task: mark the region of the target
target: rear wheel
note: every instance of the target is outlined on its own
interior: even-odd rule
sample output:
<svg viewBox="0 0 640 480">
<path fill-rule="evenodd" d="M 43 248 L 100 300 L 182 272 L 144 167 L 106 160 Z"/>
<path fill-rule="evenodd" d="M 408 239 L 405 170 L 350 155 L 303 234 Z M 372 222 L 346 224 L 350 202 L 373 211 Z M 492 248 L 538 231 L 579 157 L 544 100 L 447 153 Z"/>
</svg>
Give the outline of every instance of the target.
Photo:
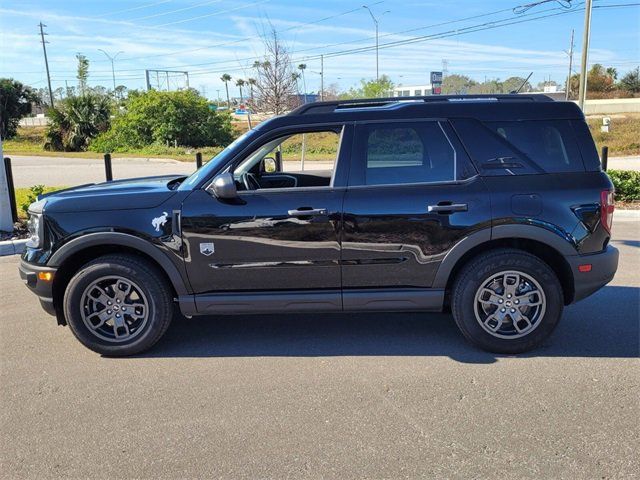
<svg viewBox="0 0 640 480">
<path fill-rule="evenodd" d="M 67 321 L 74 335 L 88 348 L 104 355 L 115 356 L 131 355 L 145 351 L 156 343 L 166 331 L 172 319 L 173 309 L 171 291 L 164 278 L 155 266 L 144 260 L 130 255 L 107 255 L 90 262 L 79 270 L 69 282 L 64 297 L 64 308 Z"/>
<path fill-rule="evenodd" d="M 526 252 L 513 249 L 507 249 L 488 252 L 478 257 L 465 266 L 455 280 L 452 295 L 452 311 L 457 325 L 468 340 L 483 349 L 498 353 L 521 353 L 536 347 L 550 335 L 560 319 L 563 308 L 563 297 L 561 285 L 552 269 L 539 258 Z"/>
</svg>

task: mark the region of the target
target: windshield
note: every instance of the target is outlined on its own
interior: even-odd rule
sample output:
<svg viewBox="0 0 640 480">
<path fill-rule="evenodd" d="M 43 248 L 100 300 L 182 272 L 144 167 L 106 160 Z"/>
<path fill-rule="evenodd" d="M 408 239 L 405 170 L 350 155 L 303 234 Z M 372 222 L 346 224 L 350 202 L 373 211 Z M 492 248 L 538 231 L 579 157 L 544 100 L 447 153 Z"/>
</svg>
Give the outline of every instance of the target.
<svg viewBox="0 0 640 480">
<path fill-rule="evenodd" d="M 236 139 L 223 150 L 185 180 L 177 190 L 189 190 L 198 184 L 229 161 L 242 145 L 251 141 L 254 137 L 258 135 L 258 131 L 254 129 L 248 131 Z"/>
</svg>

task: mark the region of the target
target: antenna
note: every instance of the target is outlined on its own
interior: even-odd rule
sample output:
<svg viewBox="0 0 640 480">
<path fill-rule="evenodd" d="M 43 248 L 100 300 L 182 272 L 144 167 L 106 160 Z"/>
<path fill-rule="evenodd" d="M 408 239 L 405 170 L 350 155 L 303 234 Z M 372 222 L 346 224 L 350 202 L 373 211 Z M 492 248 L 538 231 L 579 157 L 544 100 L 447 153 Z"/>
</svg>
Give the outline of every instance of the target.
<svg viewBox="0 0 640 480">
<path fill-rule="evenodd" d="M 533 74 L 533 70 L 529 75 L 519 87 L 518 89 L 510 92 L 510 94 L 518 94 L 523 87 L 524 87 L 530 78 Z"/>
</svg>

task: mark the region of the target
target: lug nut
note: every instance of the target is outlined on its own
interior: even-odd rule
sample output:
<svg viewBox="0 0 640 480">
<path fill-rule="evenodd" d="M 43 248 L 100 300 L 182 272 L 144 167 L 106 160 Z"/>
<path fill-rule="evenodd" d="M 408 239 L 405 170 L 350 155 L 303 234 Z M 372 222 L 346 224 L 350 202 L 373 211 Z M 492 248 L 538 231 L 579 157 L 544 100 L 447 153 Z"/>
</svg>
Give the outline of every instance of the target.
<svg viewBox="0 0 640 480">
<path fill-rule="evenodd" d="M 507 298 L 511 298 L 513 296 L 511 294 L 507 294 Z"/>
<path fill-rule="evenodd" d="M 111 310 L 107 310 L 107 313 L 110 314 L 113 312 Z"/>
<path fill-rule="evenodd" d="M 109 301 L 108 300 L 107 305 L 112 305 L 112 303 L 113 302 Z"/>
<path fill-rule="evenodd" d="M 503 299 L 499 299 L 499 301 L 497 301 L 501 304 L 505 301 Z"/>
<path fill-rule="evenodd" d="M 515 304 L 519 304 L 521 302 L 519 300 L 515 300 Z"/>
<path fill-rule="evenodd" d="M 514 309 L 513 307 L 510 311 L 511 313 L 515 313 L 516 311 L 515 307 Z"/>
<path fill-rule="evenodd" d="M 120 316 L 120 314 L 116 314 L 116 317 L 119 318 Z"/>
<path fill-rule="evenodd" d="M 504 308 L 502 308 L 501 311 L 501 312 L 505 313 L 503 312 L 506 312 L 506 309 Z"/>
</svg>

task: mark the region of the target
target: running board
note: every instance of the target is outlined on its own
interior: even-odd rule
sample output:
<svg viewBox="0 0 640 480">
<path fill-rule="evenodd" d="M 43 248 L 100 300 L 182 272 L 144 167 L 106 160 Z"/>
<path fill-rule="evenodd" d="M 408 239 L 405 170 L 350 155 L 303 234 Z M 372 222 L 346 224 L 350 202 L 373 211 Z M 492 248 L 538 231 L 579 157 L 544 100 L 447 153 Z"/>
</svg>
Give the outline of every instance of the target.
<svg viewBox="0 0 640 480">
<path fill-rule="evenodd" d="M 230 292 L 180 296 L 178 302 L 182 313 L 187 316 L 198 315 L 212 315 L 286 313 L 358 311 L 441 311 L 444 303 L 444 289 L 362 289 L 328 290 L 300 291 L 238 292 Z"/>
</svg>

